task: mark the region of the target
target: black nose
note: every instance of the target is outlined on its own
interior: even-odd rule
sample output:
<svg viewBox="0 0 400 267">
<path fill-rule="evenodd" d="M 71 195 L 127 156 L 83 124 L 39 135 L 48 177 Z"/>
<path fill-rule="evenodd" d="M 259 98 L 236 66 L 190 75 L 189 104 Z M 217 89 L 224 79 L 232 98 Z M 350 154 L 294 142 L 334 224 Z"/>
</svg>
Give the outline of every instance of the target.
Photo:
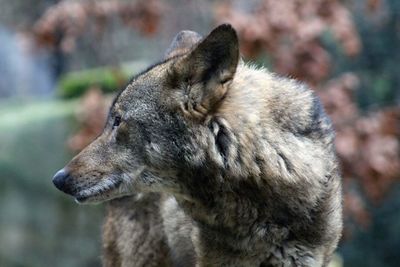
<svg viewBox="0 0 400 267">
<path fill-rule="evenodd" d="M 53 180 L 52 179 L 54 185 L 60 190 L 68 194 L 71 194 L 71 192 L 70 188 L 67 183 L 69 176 L 70 176 L 68 172 L 63 169 L 61 169 L 54 175 Z"/>
</svg>

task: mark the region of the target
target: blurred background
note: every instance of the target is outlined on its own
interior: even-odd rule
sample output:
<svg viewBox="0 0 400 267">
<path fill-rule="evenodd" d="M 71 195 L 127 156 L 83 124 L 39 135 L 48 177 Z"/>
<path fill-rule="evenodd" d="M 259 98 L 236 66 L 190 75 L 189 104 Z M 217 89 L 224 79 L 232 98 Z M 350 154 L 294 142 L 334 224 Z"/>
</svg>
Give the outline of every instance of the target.
<svg viewBox="0 0 400 267">
<path fill-rule="evenodd" d="M 309 84 L 321 98 L 334 123 L 337 134 L 336 144 L 344 179 L 345 228 L 336 259 L 336 266 L 399 266 L 400 256 L 400 93 L 400 0 L 236 0 L 232 1 L 158 0 L 116 1 L 0 0 L 0 266 L 100 266 L 100 235 L 104 206 L 77 206 L 72 199 L 57 191 L 51 183 L 51 176 L 101 131 L 108 106 L 114 93 L 124 85 L 131 76 L 149 64 L 159 60 L 175 34 L 182 29 L 190 29 L 206 35 L 214 26 L 224 22 L 230 22 L 238 30 L 243 57 L 283 75 L 299 79 Z"/>
</svg>

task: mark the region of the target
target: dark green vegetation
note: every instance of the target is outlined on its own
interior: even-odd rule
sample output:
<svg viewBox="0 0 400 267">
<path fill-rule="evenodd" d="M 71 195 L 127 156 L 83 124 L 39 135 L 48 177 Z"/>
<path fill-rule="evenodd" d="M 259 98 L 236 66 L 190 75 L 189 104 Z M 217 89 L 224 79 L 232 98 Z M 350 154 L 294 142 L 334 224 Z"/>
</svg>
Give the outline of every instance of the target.
<svg viewBox="0 0 400 267">
<path fill-rule="evenodd" d="M 398 104 L 400 100 L 400 77 L 399 72 L 400 52 L 398 51 L 400 46 L 400 34 L 399 30 L 400 16 L 400 2 L 396 0 L 391 0 L 385 1 L 386 5 L 380 9 L 373 11 L 366 9 L 365 1 L 352 1 L 351 9 L 362 44 L 362 50 L 360 54 L 354 58 L 344 57 L 339 49 L 333 52 L 335 60 L 334 65 L 336 74 L 346 71 L 356 72 L 360 79 L 360 88 L 357 92 L 357 100 L 358 104 L 362 109 L 366 110 L 370 108 L 374 109 Z M 335 50 L 332 46 L 331 50 Z"/>
<path fill-rule="evenodd" d="M 89 89 L 95 87 L 99 88 L 105 93 L 111 93 L 124 86 L 134 72 L 137 71 L 145 66 L 145 62 L 138 62 L 116 68 L 117 67 L 106 67 L 68 73 L 62 76 L 58 84 L 57 95 L 63 98 L 71 98 L 80 96 L 85 93 Z"/>
<path fill-rule="evenodd" d="M 345 242 L 343 242 L 338 251 L 343 258 L 345 267 L 361 266 L 368 267 L 381 267 L 398 266 L 400 261 L 400 255 L 397 250 L 400 246 L 400 218 L 399 214 L 400 204 L 400 186 L 397 185 L 385 201 L 378 206 L 370 206 L 371 215 L 371 224 L 366 227 L 361 227 L 358 225 L 351 225 L 353 232 L 351 237 Z"/>
<path fill-rule="evenodd" d="M 77 106 L 77 101 L 53 102 L 43 102 L 26 105 L 11 105 L 2 103 L 0 110 L 0 170 L 0 235 L 1 239 L 0 254 L 0 266 L 66 266 L 100 266 L 100 232 L 102 217 L 102 206 L 79 206 L 71 199 L 54 189 L 51 178 L 55 171 L 73 156 L 67 152 L 65 141 L 75 128 L 73 113 Z"/>
</svg>

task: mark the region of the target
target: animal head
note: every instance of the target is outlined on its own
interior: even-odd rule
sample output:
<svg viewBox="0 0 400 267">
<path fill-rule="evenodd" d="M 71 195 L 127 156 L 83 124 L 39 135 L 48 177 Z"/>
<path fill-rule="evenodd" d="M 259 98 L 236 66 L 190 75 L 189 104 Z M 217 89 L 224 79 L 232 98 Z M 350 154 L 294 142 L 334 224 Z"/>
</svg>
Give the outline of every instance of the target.
<svg viewBox="0 0 400 267">
<path fill-rule="evenodd" d="M 163 61 L 150 67 L 145 71 L 135 76 L 127 86 L 116 97 L 110 109 L 103 133 L 73 159 L 53 177 L 53 182 L 58 189 L 75 197 L 78 202 L 98 202 L 147 190 L 152 191 L 168 190 L 178 192 L 182 189 L 182 184 L 178 179 L 185 166 L 196 157 L 205 160 L 204 152 L 194 136 L 210 130 L 207 122 L 223 100 L 235 73 L 239 59 L 238 42 L 235 30 L 229 25 L 220 25 L 203 39 L 196 33 L 188 31 L 180 32 L 175 38 L 166 53 Z"/>
</svg>

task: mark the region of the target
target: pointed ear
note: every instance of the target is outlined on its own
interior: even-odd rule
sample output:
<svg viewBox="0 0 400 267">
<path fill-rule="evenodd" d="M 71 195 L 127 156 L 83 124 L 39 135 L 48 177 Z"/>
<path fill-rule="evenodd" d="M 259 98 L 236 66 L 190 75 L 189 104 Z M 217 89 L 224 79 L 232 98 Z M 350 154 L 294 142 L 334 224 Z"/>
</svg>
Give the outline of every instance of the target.
<svg viewBox="0 0 400 267">
<path fill-rule="evenodd" d="M 202 39 L 201 35 L 197 33 L 192 31 L 185 30 L 180 32 L 179 32 L 174 38 L 169 47 L 166 51 L 163 58 L 167 59 L 175 56 L 181 54 L 183 54 L 190 51 L 190 49 Z"/>
<path fill-rule="evenodd" d="M 216 28 L 205 38 L 186 56 L 175 65 L 177 71 L 187 82 L 187 91 L 186 103 L 183 103 L 182 108 L 185 114 L 197 118 L 203 118 L 208 114 L 216 110 L 220 102 L 224 97 L 228 89 L 229 85 L 235 74 L 239 58 L 239 47 L 237 34 L 230 24 L 223 24 Z"/>
<path fill-rule="evenodd" d="M 239 57 L 238 37 L 235 30 L 228 24 L 222 24 L 216 28 L 201 42 L 198 45 L 187 58 L 188 64 L 191 68 L 191 74 L 193 82 L 207 82 L 210 80 L 215 79 L 217 82 L 224 83 L 233 78 L 238 63 Z"/>
</svg>

